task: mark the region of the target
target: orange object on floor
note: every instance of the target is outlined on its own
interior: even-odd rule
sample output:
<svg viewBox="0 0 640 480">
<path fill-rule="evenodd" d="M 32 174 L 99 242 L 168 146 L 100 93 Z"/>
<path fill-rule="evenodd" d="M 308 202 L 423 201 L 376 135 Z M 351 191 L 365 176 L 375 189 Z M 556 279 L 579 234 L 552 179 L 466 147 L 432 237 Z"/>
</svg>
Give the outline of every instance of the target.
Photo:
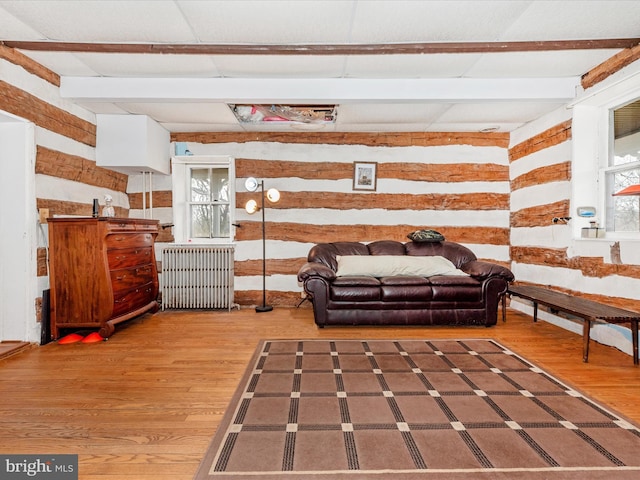
<svg viewBox="0 0 640 480">
<path fill-rule="evenodd" d="M 82 340 L 83 338 L 82 336 L 76 333 L 72 333 L 72 334 L 67 335 L 59 340 L 58 341 L 59 344 L 68 344 L 75 343 Z"/>
<path fill-rule="evenodd" d="M 81 340 L 82 343 L 94 343 L 99 342 L 105 340 L 98 332 L 93 332 Z"/>
</svg>

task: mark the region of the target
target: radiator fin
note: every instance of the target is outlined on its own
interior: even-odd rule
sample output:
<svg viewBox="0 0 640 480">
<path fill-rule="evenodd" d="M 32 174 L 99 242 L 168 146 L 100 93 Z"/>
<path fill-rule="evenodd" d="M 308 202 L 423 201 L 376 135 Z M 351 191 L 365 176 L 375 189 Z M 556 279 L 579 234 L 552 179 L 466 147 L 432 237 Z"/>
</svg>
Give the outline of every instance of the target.
<svg viewBox="0 0 640 480">
<path fill-rule="evenodd" d="M 234 304 L 234 246 L 172 246 L 163 248 L 162 259 L 162 309 L 219 309 L 226 308 L 230 311 Z"/>
</svg>

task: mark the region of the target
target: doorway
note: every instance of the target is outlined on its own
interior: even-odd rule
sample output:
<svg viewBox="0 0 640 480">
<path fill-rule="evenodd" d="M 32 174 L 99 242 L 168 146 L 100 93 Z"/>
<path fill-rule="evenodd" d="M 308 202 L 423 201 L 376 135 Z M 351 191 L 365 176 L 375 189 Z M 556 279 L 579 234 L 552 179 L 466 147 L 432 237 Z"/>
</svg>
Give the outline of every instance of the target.
<svg viewBox="0 0 640 480">
<path fill-rule="evenodd" d="M 37 292 L 37 214 L 35 188 L 35 130 L 33 124 L 7 113 L 0 112 L 0 201 L 0 341 L 22 341 L 35 342 L 40 340 L 40 324 L 36 320 L 35 299 L 40 296 Z"/>
</svg>

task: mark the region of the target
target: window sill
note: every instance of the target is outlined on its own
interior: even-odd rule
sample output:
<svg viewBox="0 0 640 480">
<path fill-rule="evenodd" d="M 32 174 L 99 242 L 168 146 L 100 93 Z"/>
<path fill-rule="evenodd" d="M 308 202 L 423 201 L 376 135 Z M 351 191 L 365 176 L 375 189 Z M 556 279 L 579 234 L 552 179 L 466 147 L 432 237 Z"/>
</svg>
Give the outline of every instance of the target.
<svg viewBox="0 0 640 480">
<path fill-rule="evenodd" d="M 226 240 L 222 239 L 214 239 L 210 240 L 198 239 L 199 240 L 176 241 L 173 245 L 186 246 L 222 246 L 235 245 L 235 241 Z"/>
<path fill-rule="evenodd" d="M 579 237 L 575 238 L 576 241 L 585 242 L 626 242 L 636 242 L 640 243 L 640 235 L 630 236 L 626 236 L 618 234 L 612 234 L 606 233 L 605 237 L 597 238 L 593 238 Z"/>
</svg>

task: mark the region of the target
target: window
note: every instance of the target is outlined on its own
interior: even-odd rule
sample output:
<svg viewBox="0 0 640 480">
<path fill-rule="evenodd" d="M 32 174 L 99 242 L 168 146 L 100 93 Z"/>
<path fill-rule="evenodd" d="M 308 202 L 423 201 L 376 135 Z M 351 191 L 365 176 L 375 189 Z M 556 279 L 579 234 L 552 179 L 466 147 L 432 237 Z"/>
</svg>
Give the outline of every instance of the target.
<svg viewBox="0 0 640 480">
<path fill-rule="evenodd" d="M 234 207 L 235 203 L 233 158 L 224 156 L 182 156 L 172 158 L 173 209 L 174 219 L 174 235 L 176 243 L 226 243 L 233 240 Z"/>
<path fill-rule="evenodd" d="M 229 237 L 230 224 L 229 219 L 230 212 L 229 197 L 228 168 L 205 168 L 189 166 L 190 186 L 189 213 L 191 223 L 190 238 L 225 238 Z"/>
<path fill-rule="evenodd" d="M 606 230 L 614 232 L 640 232 L 640 197 L 636 195 L 614 196 L 628 186 L 640 184 L 640 99 L 629 104 L 615 109 L 611 113 L 612 118 L 610 122 L 613 139 L 612 153 L 609 157 L 609 163 L 604 172 L 605 184 L 606 214 Z"/>
<path fill-rule="evenodd" d="M 580 238 L 582 228 L 588 227 L 590 221 L 594 221 L 606 229 L 606 239 L 640 240 L 640 196 L 613 196 L 625 187 L 640 183 L 640 85 L 640 62 L 636 62 L 585 91 L 572 105 L 572 190 L 571 199 L 574 212 L 581 207 L 595 207 L 595 218 L 576 218 L 572 223 L 573 238 Z"/>
</svg>

